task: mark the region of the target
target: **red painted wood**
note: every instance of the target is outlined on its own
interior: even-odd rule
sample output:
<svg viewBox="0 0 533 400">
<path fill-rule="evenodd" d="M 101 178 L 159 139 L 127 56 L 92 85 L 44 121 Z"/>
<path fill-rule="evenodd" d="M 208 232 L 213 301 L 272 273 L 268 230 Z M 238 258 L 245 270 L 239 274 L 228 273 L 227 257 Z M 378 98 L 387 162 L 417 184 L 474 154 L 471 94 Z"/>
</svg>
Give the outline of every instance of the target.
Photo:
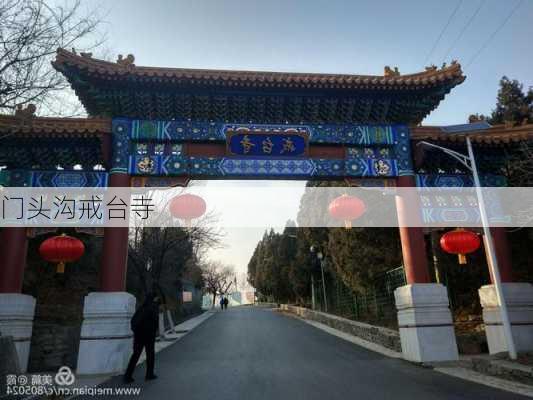
<svg viewBox="0 0 533 400">
<path fill-rule="evenodd" d="M 345 159 L 345 148 L 342 146 L 337 146 L 315 145 L 309 145 L 309 157 L 312 158 L 338 159 Z"/>
<path fill-rule="evenodd" d="M 226 154 L 226 143 L 195 143 L 189 142 L 186 146 L 185 151 L 188 156 L 203 157 L 224 157 Z"/>
<path fill-rule="evenodd" d="M 502 283 L 503 282 L 513 282 L 512 257 L 509 243 L 506 230 L 502 227 L 495 227 L 491 229 L 496 255 L 498 262 L 499 270 Z M 494 279 L 493 278 L 491 273 L 491 282 L 494 283 Z"/>
<path fill-rule="evenodd" d="M 20 227 L 3 228 L 0 234 L 0 293 L 21 293 L 22 289 L 25 266 L 26 266 L 27 242 L 26 228 Z"/>
<path fill-rule="evenodd" d="M 397 196 L 396 201 L 397 210 L 400 227 L 400 234 L 404 267 L 408 284 L 421 283 L 431 283 L 428 267 L 427 259 L 423 229 L 420 227 L 409 227 L 401 226 L 403 221 L 407 218 L 414 218 L 413 214 L 408 216 L 408 210 L 417 210 L 417 207 L 412 207 L 414 201 L 418 201 L 415 196 L 407 197 L 409 196 Z M 397 187 L 416 187 L 414 176 L 402 176 L 397 179 Z"/>
<path fill-rule="evenodd" d="M 104 229 L 104 235 L 100 274 L 100 290 L 104 292 L 112 292 L 125 291 L 126 275 L 128 248 L 128 227 L 109 227 Z M 130 183 L 130 178 L 128 174 L 111 174 L 109 178 L 109 187 L 129 187 Z"/>
</svg>

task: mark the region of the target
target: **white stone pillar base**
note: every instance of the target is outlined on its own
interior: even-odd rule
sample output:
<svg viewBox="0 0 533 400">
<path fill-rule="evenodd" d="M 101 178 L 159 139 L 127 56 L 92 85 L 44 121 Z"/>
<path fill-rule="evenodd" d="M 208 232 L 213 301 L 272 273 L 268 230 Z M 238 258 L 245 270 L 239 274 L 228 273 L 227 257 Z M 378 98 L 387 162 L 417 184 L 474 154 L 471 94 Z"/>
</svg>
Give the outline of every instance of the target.
<svg viewBox="0 0 533 400">
<path fill-rule="evenodd" d="M 130 327 L 130 321 L 135 309 L 136 298 L 127 292 L 94 292 L 87 295 L 84 302 L 84 318 L 82 326 L 77 366 L 77 374 L 107 374 L 120 373 L 125 370 L 132 351 L 133 334 Z"/>
<path fill-rule="evenodd" d="M 429 362 L 458 360 L 458 352 L 452 318 L 450 310 L 446 288 L 440 284 L 410 284 L 396 289 L 394 293 L 398 315 L 398 320 L 403 356 L 406 360 L 418 362 Z"/>
<path fill-rule="evenodd" d="M 502 283 L 502 288 L 508 311 L 512 334 L 517 352 L 524 352 L 533 351 L 533 285 L 529 283 L 517 283 Z M 486 285 L 479 289 L 480 302 L 483 309 L 483 318 L 485 325 L 486 335 L 490 354 L 494 354 L 508 351 L 503 328 L 500 309 L 498 305 L 496 292 L 494 285 Z"/>
<path fill-rule="evenodd" d="M 0 293 L 0 333 L 4 336 L 12 336 L 18 356 L 21 372 L 26 372 L 29 358 L 35 308 L 36 300 L 31 296 L 18 293 Z"/>
</svg>

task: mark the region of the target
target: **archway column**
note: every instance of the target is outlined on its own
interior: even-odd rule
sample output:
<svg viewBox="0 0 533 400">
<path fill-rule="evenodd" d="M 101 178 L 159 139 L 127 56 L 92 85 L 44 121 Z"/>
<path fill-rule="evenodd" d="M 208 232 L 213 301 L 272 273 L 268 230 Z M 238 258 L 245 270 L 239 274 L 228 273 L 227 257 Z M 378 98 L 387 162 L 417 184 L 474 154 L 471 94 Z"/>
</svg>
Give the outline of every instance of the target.
<svg viewBox="0 0 533 400">
<path fill-rule="evenodd" d="M 491 228 L 502 284 L 502 288 L 507 306 L 511 329 L 517 352 L 528 352 L 533 351 L 533 286 L 530 282 L 513 282 L 512 259 L 506 229 L 501 227 Z M 501 311 L 497 299 L 495 286 L 492 284 L 493 278 L 491 273 L 491 284 L 483 286 L 479 289 L 480 302 L 483 309 L 483 317 L 489 351 L 492 354 L 508 351 L 502 324 Z M 491 259 L 487 258 L 489 264 Z"/>
<path fill-rule="evenodd" d="M 0 333 L 4 336 L 13 336 L 21 371 L 25 372 L 28 364 L 35 308 L 35 298 L 21 293 L 26 263 L 28 242 L 26 227 L 3 228 L 0 234 L 0 256 L 1 260 L 0 275 Z"/>
<path fill-rule="evenodd" d="M 104 235 L 102 253 L 102 257 L 100 263 L 100 290 L 103 292 L 120 292 L 125 291 L 128 250 L 128 239 L 129 229 L 126 227 L 108 227 L 104 229 Z M 130 187 L 130 175 L 123 173 L 111 173 L 109 179 L 109 187 Z M 124 200 L 129 203 L 127 199 Z"/>
<path fill-rule="evenodd" d="M 21 293 L 26 262 L 28 242 L 26 228 L 24 227 L 8 227 L 2 229 L 0 233 L 0 243 L 2 263 L 0 270 L 0 293 Z"/>
<path fill-rule="evenodd" d="M 105 227 L 102 253 L 100 263 L 100 292 L 89 293 L 84 299 L 84 319 L 82 324 L 77 369 L 77 374 L 91 374 L 120 373 L 125 369 L 132 347 L 132 333 L 130 327 L 130 320 L 135 310 L 136 298 L 125 291 L 126 281 L 128 243 L 128 227 Z M 129 187 L 130 182 L 129 175 L 125 173 L 111 173 L 109 179 L 109 187 Z M 129 204 L 127 198 L 123 200 Z"/>
<path fill-rule="evenodd" d="M 77 374 L 112 374 L 124 372 L 132 349 L 133 336 L 130 327 L 130 320 L 135 310 L 136 300 L 134 296 L 126 292 L 126 279 L 129 229 L 125 227 L 109 227 L 104 229 L 104 237 L 100 263 L 100 291 L 87 294 L 84 300 L 84 307 L 77 367 Z M 131 121 L 112 119 L 112 137 L 106 139 L 105 148 L 105 153 L 108 158 L 106 165 L 110 170 L 108 187 L 130 187 L 130 177 L 128 173 L 129 147 L 129 134 L 131 130 Z M 128 205 L 129 212 L 129 199 L 123 199 Z"/>
<path fill-rule="evenodd" d="M 418 196 L 413 192 L 402 192 L 396 198 L 396 203 L 402 248 L 404 268 L 406 275 L 407 285 L 397 288 L 394 293 L 396 305 L 398 312 L 398 320 L 403 356 L 407 360 L 419 362 L 458 360 L 458 352 L 452 317 L 446 288 L 441 284 L 431 283 L 428 265 L 424 235 L 421 222 L 417 227 L 416 221 L 421 218 Z M 415 179 L 412 174 L 398 177 L 397 186 L 402 188 L 416 187 Z"/>
</svg>

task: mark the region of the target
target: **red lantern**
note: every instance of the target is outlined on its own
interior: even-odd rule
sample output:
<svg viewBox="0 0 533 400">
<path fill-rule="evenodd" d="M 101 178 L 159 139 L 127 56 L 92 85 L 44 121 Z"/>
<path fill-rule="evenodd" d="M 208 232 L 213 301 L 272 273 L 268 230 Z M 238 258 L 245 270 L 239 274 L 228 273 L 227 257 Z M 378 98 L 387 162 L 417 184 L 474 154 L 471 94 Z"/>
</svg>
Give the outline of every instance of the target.
<svg viewBox="0 0 533 400">
<path fill-rule="evenodd" d="M 177 218 L 184 220 L 187 226 L 189 226 L 192 219 L 198 218 L 205 214 L 206 210 L 206 204 L 204 200 L 200 197 L 196 195 L 192 194 L 185 194 L 174 197 L 170 202 L 169 209 L 172 215 Z"/>
<path fill-rule="evenodd" d="M 85 248 L 83 242 L 79 239 L 63 234 L 60 236 L 51 237 L 42 242 L 39 248 L 39 252 L 42 258 L 49 262 L 58 263 L 56 271 L 58 273 L 64 273 L 65 263 L 69 262 L 73 262 L 79 259 L 84 254 Z"/>
<path fill-rule="evenodd" d="M 475 251 L 479 248 L 481 243 L 479 237 L 476 233 L 462 229 L 459 229 L 445 233 L 441 238 L 440 241 L 441 248 L 445 251 L 452 254 L 458 254 L 459 264 L 466 264 L 466 255 Z"/>
<path fill-rule="evenodd" d="M 357 219 L 363 215 L 366 211 L 366 207 L 363 201 L 356 197 L 345 194 L 339 197 L 338 197 L 332 201 L 329 205 L 329 212 L 332 217 L 338 220 L 341 220 L 345 222 L 346 229 L 351 228 L 351 221 Z"/>
</svg>

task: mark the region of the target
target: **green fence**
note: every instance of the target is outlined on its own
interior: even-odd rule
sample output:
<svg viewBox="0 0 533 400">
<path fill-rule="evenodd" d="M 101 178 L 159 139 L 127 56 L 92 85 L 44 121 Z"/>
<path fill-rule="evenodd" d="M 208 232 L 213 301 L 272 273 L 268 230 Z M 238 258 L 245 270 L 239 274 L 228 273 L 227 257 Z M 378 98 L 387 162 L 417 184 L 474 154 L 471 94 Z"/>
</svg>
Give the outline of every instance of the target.
<svg viewBox="0 0 533 400">
<path fill-rule="evenodd" d="M 399 267 L 380 274 L 374 279 L 370 288 L 364 292 L 357 293 L 348 288 L 334 273 L 328 275 L 326 279 L 326 291 L 327 307 L 325 306 L 323 285 L 321 280 L 315 280 L 315 309 L 325 311 L 346 318 L 370 323 L 393 328 L 397 328 L 396 307 L 395 309 L 394 292 L 395 289 L 406 284 L 405 274 L 403 267 Z"/>
</svg>

